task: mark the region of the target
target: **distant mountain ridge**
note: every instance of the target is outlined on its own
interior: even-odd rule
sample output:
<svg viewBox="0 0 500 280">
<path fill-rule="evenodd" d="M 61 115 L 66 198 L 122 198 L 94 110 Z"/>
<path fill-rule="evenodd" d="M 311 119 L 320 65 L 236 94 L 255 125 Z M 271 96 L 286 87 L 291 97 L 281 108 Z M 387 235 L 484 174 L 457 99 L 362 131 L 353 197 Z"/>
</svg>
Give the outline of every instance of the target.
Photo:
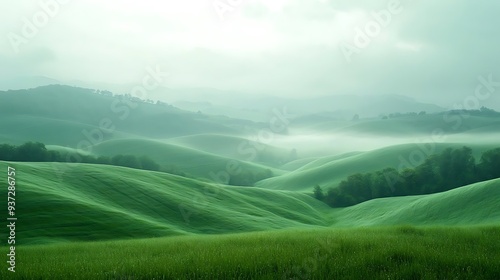
<svg viewBox="0 0 500 280">
<path fill-rule="evenodd" d="M 212 115 L 225 115 L 233 118 L 244 119 L 260 122 L 268 120 L 270 111 L 276 108 L 286 107 L 295 117 L 299 117 L 323 112 L 334 115 L 339 118 L 348 119 L 357 113 L 361 118 L 375 117 L 381 114 L 416 112 L 425 111 L 429 113 L 444 111 L 444 108 L 433 104 L 421 102 L 407 96 L 382 94 L 378 95 L 366 95 L 334 94 L 327 96 L 305 98 L 299 99 L 295 98 L 274 96 L 270 92 L 267 96 L 260 93 L 249 93 L 208 88 L 195 88 L 173 89 L 161 87 L 149 92 L 150 99 L 169 103 L 181 109 L 193 112 L 200 112 Z M 0 90 L 16 90 L 51 85 L 67 84 L 81 88 L 96 88 L 122 94 L 129 91 L 134 85 L 117 85 L 101 83 L 94 84 L 81 81 L 71 81 L 66 83 L 46 77 L 29 77 L 0 81 Z"/>
<path fill-rule="evenodd" d="M 29 76 L 27 77 L 22 77 L 10 79 L 0 79 L 0 90 L 4 91 L 7 90 L 16 90 L 27 89 L 50 85 L 61 84 L 60 80 L 53 79 L 49 77 L 43 76 Z"/>
<path fill-rule="evenodd" d="M 334 95 L 301 99 L 271 96 L 267 97 L 258 96 L 253 97 L 238 93 L 230 94 L 221 90 L 219 98 L 223 100 L 222 102 L 214 102 L 217 91 L 212 90 L 207 92 L 205 97 L 200 95 L 205 93 L 201 90 L 198 96 L 190 90 L 172 90 L 164 95 L 169 97 L 172 104 L 182 109 L 194 111 L 200 111 L 212 114 L 221 114 L 233 117 L 245 117 L 254 120 L 263 120 L 269 113 L 273 109 L 286 107 L 290 113 L 297 117 L 321 113 L 327 113 L 342 119 L 349 119 L 358 114 L 361 118 L 376 117 L 382 114 L 416 112 L 424 111 L 430 113 L 440 112 L 445 110 L 444 108 L 433 104 L 420 102 L 410 97 L 399 95 L 369 95 L 365 96 L 355 95 Z M 182 99 L 183 94 L 193 99 Z"/>
<path fill-rule="evenodd" d="M 89 89 L 58 85 L 53 85 L 24 90 L 15 90 L 0 92 L 0 117 L 1 139 L 3 133 L 10 135 L 12 130 L 20 132 L 16 135 L 24 141 L 37 139 L 48 144 L 66 145 L 71 144 L 60 140 L 72 135 L 78 137 L 69 142 L 77 141 L 82 136 L 80 132 L 84 129 L 91 131 L 105 127 L 117 134 L 123 134 L 136 137 L 165 138 L 206 133 L 238 134 L 237 126 L 249 125 L 246 121 L 220 117 L 214 118 L 210 116 L 184 111 L 162 102 L 145 101 L 129 96 L 114 96 L 109 92 L 101 92 Z"/>
</svg>

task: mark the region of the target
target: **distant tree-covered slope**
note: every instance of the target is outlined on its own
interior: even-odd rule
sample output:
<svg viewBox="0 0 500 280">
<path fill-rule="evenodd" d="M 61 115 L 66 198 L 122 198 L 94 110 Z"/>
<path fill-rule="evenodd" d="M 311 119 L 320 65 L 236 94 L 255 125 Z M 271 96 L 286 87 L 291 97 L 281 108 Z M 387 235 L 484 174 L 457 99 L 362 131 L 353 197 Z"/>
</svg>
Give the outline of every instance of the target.
<svg viewBox="0 0 500 280">
<path fill-rule="evenodd" d="M 54 144 L 75 147 L 80 140 L 93 137 L 98 140 L 102 137 L 106 139 L 134 136 L 157 138 L 164 138 L 204 133 L 239 134 L 238 126 L 249 122 L 220 117 L 213 117 L 181 110 L 164 103 L 138 99 L 127 95 L 116 96 L 111 93 L 58 85 L 52 85 L 26 90 L 20 90 L 0 92 L 0 139 L 19 144 L 26 141 L 39 141 L 48 144 Z"/>
<path fill-rule="evenodd" d="M 388 167 L 394 168 L 402 171 L 406 167 L 410 167 L 416 154 L 416 160 L 425 159 L 428 155 L 439 153 L 449 147 L 458 148 L 465 144 L 445 142 L 443 143 L 417 143 L 391 146 L 364 152 L 352 153 L 336 156 L 327 156 L 315 159 L 304 163 L 301 168 L 298 168 L 281 176 L 268 179 L 258 182 L 257 186 L 262 188 L 308 192 L 310 193 L 316 185 L 325 186 L 332 186 L 338 184 L 350 175 L 357 173 L 362 173 L 373 172 Z M 472 148 L 475 157 L 479 158 L 484 151 L 498 147 L 498 142 L 492 140 L 492 143 L 480 143 L 468 142 L 466 145 Z"/>
<path fill-rule="evenodd" d="M 327 191 L 323 192 L 318 184 L 313 191 L 315 197 L 333 207 L 346 207 L 361 203 L 365 201 L 377 198 L 437 193 L 478 182 L 500 178 L 500 148 L 489 150 L 482 154 L 477 164 L 470 147 L 448 148 L 438 154 L 433 154 L 420 164 L 414 167 L 409 166 L 401 170 L 393 168 L 386 168 L 370 173 L 361 173 L 351 174 L 337 185 L 330 185 Z"/>
</svg>

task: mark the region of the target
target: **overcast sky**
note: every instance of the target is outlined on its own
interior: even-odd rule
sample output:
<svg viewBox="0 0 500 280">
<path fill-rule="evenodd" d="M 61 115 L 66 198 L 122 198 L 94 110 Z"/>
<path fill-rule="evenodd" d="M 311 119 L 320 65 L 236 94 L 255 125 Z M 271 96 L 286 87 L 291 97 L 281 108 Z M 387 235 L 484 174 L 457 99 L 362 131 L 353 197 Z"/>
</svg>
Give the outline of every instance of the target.
<svg viewBox="0 0 500 280">
<path fill-rule="evenodd" d="M 167 85 L 173 87 L 204 87 L 296 97 L 331 94 L 398 94 L 412 96 L 420 100 L 437 102 L 444 105 L 459 101 L 472 94 L 479 83 L 478 76 L 493 75 L 493 80 L 500 81 L 500 39 L 498 28 L 500 24 L 500 2 L 493 0 L 474 1 L 456 0 L 405 0 L 399 1 L 383 0 L 220 0 L 151 0 L 131 1 L 66 0 L 55 9 L 56 0 L 34 1 L 1 1 L 0 75 L 5 78 L 41 75 L 64 81 L 79 80 L 92 82 L 125 83 L 140 82 L 145 73 L 145 67 L 157 65 L 171 74 Z M 53 3 L 49 7 L 56 12 L 44 22 L 45 9 L 39 3 Z M 26 27 L 26 20 L 39 26 L 35 32 Z M 489 102 L 499 102 L 500 88 Z M 378 11 L 380 23 L 376 21 Z"/>
</svg>

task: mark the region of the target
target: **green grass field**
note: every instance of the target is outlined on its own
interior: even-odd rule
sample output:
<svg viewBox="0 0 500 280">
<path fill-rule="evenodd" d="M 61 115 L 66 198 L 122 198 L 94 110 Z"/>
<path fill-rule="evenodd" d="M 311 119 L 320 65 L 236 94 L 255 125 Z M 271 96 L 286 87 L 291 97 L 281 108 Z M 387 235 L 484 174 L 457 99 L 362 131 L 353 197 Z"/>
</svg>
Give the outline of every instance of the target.
<svg viewBox="0 0 500 280">
<path fill-rule="evenodd" d="M 18 246 L 16 253 L 18 257 L 15 275 L 5 269 L 0 270 L 0 279 L 285 279 L 498 279 L 500 275 L 500 253 L 500 227 L 451 228 L 398 226 L 400 227 L 311 230 L 292 230 L 237 234 L 176 237 L 104 242 L 67 243 L 31 246 Z M 2 247 L 2 252 L 8 251 Z"/>
</svg>

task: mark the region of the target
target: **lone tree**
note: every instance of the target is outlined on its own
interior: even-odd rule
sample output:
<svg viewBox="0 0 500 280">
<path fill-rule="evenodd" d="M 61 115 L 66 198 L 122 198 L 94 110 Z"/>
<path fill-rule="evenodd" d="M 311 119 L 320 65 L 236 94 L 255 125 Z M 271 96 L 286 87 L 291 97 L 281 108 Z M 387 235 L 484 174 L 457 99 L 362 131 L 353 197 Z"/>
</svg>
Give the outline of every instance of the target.
<svg viewBox="0 0 500 280">
<path fill-rule="evenodd" d="M 314 191 L 313 193 L 315 198 L 321 201 L 323 201 L 325 197 L 325 196 L 322 189 L 319 185 L 317 185 L 314 187 Z"/>
</svg>

